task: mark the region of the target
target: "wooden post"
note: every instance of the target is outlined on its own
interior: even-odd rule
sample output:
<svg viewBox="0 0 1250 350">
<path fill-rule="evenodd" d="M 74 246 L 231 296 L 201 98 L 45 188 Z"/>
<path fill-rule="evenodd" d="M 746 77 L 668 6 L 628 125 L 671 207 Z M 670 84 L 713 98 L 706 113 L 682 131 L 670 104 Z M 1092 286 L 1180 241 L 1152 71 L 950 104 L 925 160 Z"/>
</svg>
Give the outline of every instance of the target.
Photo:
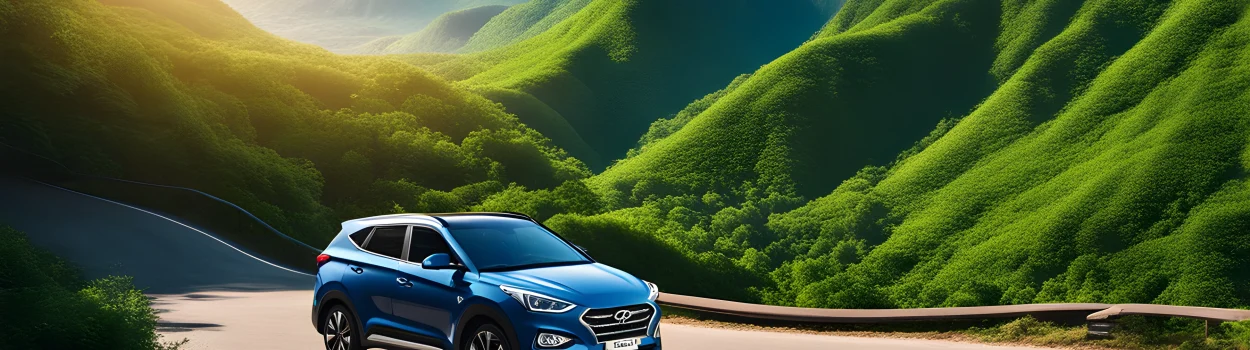
<svg viewBox="0 0 1250 350">
<path fill-rule="evenodd" d="M 1087 324 L 1087 332 L 1086 339 L 1111 339 L 1112 335 L 1111 333 L 1115 326 L 1115 320 L 1107 319 L 1105 320 L 1101 320 L 1089 321 Z"/>
<path fill-rule="evenodd" d="M 1210 320 L 1204 320 L 1204 338 L 1209 338 L 1209 332 L 1210 324 Z"/>
</svg>

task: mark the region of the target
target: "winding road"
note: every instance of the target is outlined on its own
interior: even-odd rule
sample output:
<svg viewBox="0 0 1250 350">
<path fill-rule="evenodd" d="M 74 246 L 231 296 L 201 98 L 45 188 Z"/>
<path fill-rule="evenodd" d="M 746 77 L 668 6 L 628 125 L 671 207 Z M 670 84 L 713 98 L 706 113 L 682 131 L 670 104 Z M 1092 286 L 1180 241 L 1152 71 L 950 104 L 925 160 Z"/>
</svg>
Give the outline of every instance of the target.
<svg viewBox="0 0 1250 350">
<path fill-rule="evenodd" d="M 152 298 L 160 317 L 160 332 L 166 340 L 189 339 L 186 349 L 321 349 L 320 335 L 315 332 L 308 320 L 314 277 L 275 265 L 235 247 L 209 233 L 154 212 L 24 179 L 0 176 L 0 222 L 27 233 L 31 242 L 75 263 L 91 278 L 113 275 L 133 275 L 135 284 Z M 885 338 L 866 338 L 708 328 L 675 324 L 664 324 L 664 344 L 669 350 L 728 349 L 868 349 L 1036 349 L 930 340 Z"/>
</svg>

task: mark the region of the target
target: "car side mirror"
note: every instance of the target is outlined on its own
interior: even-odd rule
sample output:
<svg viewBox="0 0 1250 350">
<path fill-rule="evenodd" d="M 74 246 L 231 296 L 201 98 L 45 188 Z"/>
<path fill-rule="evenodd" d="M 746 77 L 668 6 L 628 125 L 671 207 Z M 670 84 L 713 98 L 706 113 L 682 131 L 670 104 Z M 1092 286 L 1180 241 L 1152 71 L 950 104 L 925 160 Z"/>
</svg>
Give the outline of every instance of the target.
<svg viewBox="0 0 1250 350">
<path fill-rule="evenodd" d="M 442 269 L 455 269 L 459 268 L 458 264 L 454 264 L 452 263 L 449 255 L 445 253 L 435 253 L 425 258 L 421 264 L 423 269 L 439 270 Z"/>
</svg>

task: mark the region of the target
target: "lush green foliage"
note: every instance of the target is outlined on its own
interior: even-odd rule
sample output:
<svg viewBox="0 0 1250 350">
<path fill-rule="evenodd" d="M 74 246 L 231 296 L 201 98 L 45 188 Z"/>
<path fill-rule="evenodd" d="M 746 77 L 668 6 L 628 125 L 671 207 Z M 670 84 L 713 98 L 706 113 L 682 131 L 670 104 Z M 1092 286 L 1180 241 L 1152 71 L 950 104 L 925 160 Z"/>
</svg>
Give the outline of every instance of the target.
<svg viewBox="0 0 1250 350">
<path fill-rule="evenodd" d="M 506 46 L 538 35 L 548 30 L 560 22 L 575 14 L 588 4 L 592 0 L 532 0 L 511 7 L 499 15 L 497 19 L 489 21 L 476 33 L 469 40 L 460 51 L 465 52 L 477 52 Z"/>
<path fill-rule="evenodd" d="M 1039 346 L 1081 348 L 1088 346 L 1099 348 L 1128 349 L 1181 349 L 1185 350 L 1250 349 L 1250 341 L 1244 333 L 1246 322 L 1233 322 L 1206 329 L 1202 320 L 1132 316 L 1120 319 L 1111 339 L 1086 339 L 1087 328 L 1083 326 L 1065 326 L 1041 321 L 1029 316 L 1012 321 L 987 327 L 975 327 L 961 332 L 988 342 L 1026 344 Z"/>
<path fill-rule="evenodd" d="M 8 334 L 0 349 L 176 349 L 178 344 L 162 343 L 155 331 L 157 317 L 146 296 L 134 288 L 128 277 L 111 277 L 88 281 L 80 279 L 77 269 L 65 261 L 28 243 L 24 234 L 6 226 L 0 226 L 0 304 L 5 309 L 0 314 L 0 325 Z"/>
<path fill-rule="evenodd" d="M 1092 1 L 1081 4 L 1060 32 L 1048 40 L 999 39 L 998 52 L 1010 54 L 1014 43 L 1043 43 L 1018 69 L 1002 68 L 1012 60 L 996 59 L 994 71 L 1013 72 L 1000 88 L 941 138 L 889 169 L 880 179 L 850 195 L 830 195 L 776 221 L 805 222 L 831 242 L 864 240 L 873 246 L 856 263 L 797 290 L 794 304 L 831 307 L 901 307 L 1006 304 L 1057 301 L 1145 302 L 1190 305 L 1233 306 L 1250 304 L 1247 286 L 1250 244 L 1242 233 L 1250 224 L 1245 175 L 1247 96 L 1250 64 L 1235 52 L 1244 52 L 1250 21 L 1243 20 L 1244 2 L 1216 1 L 1141 2 L 1127 1 Z M 818 250 L 798 251 L 792 266 L 822 258 Z M 1025 16 L 1031 8 L 1004 5 L 1003 15 Z M 865 227 L 851 231 L 816 226 L 838 222 Z M 1010 24 L 1001 34 L 1014 35 L 1018 21 L 1003 21 Z M 783 268 L 774 277 L 797 276 Z"/>
<path fill-rule="evenodd" d="M 621 227 L 650 233 L 689 256 L 707 256 L 718 265 L 731 264 L 766 281 L 741 283 L 763 302 L 786 305 L 851 308 L 956 306 L 1050 302 L 1158 303 L 1226 307 L 1250 305 L 1250 185 L 1245 178 L 1250 162 L 1249 138 L 1250 28 L 1245 1 L 1189 0 L 1166 2 L 1125 0 L 1004 2 L 887 0 L 852 2 L 813 39 L 727 89 L 692 105 L 674 133 L 664 120 L 641 143 L 641 150 L 586 182 L 601 198 L 603 213 L 556 216 L 567 222 L 615 220 Z"/>
<path fill-rule="evenodd" d="M 679 293 L 798 306 L 851 308 L 955 306 L 1049 302 L 1159 303 L 1226 307 L 1250 305 L 1250 108 L 1250 3 L 1243 0 L 853 0 L 828 23 L 825 2 L 746 1 L 735 7 L 716 1 L 607 0 L 527 3 L 495 16 L 471 40 L 491 49 L 467 55 L 404 55 L 405 64 L 382 57 L 340 57 L 261 34 L 214 0 L 109 0 L 106 7 L 89 0 L 0 2 L 5 97 L 22 103 L 0 103 L 0 136 L 88 170 L 201 188 L 241 204 L 294 236 L 316 243 L 336 219 L 395 211 L 508 210 L 533 214 L 598 257 Z M 581 162 L 548 143 L 544 135 L 576 157 L 598 163 L 627 156 L 592 178 Z M 1003 331 L 1028 338 L 1036 325 L 1021 323 Z M 650 251 L 648 261 L 617 255 L 619 251 Z M 1242 325 L 1228 325 L 1229 340 L 1244 336 Z M 727 83 L 668 118 L 654 120 Z M 775 58 L 752 74 L 731 78 Z M 453 84 L 414 67 L 430 68 Z"/>
<path fill-rule="evenodd" d="M 819 1 L 796 0 L 790 1 L 756 0 L 741 1 L 728 5 L 718 0 L 669 1 L 663 0 L 598 0 L 594 1 L 537 1 L 517 6 L 489 21 L 464 49 L 468 50 L 493 49 L 464 56 L 434 60 L 416 56 L 411 61 L 447 78 L 458 81 L 503 104 L 525 122 L 597 170 L 607 165 L 607 160 L 622 157 L 656 118 L 673 112 L 691 100 L 725 85 L 735 76 L 754 69 L 799 45 L 826 22 L 835 6 Z"/>
<path fill-rule="evenodd" d="M 390 37 L 378 39 L 357 50 L 358 53 L 371 54 L 395 54 L 429 52 L 453 52 L 459 49 L 492 18 L 506 10 L 509 6 L 494 5 L 477 7 L 448 13 L 441 15 L 419 32 L 399 37 Z"/>
<path fill-rule="evenodd" d="M 1250 321 L 1240 321 L 1221 324 L 1222 333 L 1234 344 L 1241 350 L 1250 349 Z"/>
<path fill-rule="evenodd" d="M 0 139 L 42 153 L 85 171 L 200 189 L 238 204 L 295 237 L 319 246 L 336 231 L 338 220 L 394 211 L 461 210 L 511 183 L 532 188 L 551 188 L 589 174 L 581 163 L 548 144 L 543 136 L 519 123 L 495 103 L 452 86 L 407 64 L 383 58 L 336 56 L 316 48 L 279 39 L 258 30 L 221 3 L 213 0 L 158 0 L 4 1 L 0 68 L 6 78 L 0 85 L 6 99 L 0 108 Z"/>
</svg>

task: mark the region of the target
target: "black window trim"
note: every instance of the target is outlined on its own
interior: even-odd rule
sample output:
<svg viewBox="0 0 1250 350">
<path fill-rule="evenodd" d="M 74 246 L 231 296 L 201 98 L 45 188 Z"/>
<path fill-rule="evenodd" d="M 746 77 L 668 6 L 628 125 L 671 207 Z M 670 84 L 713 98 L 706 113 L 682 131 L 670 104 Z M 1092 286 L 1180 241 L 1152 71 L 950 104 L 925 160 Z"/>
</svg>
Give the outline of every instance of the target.
<svg viewBox="0 0 1250 350">
<path fill-rule="evenodd" d="M 451 244 L 452 242 L 447 239 L 437 227 L 426 224 L 414 224 L 399 224 L 371 226 L 370 231 L 363 244 L 356 244 L 354 240 L 349 239 L 357 249 L 363 252 L 377 256 L 401 262 L 415 265 L 419 267 L 423 266 L 421 262 L 415 261 L 409 261 L 409 254 L 414 227 L 418 226 L 429 229 L 435 233 L 446 243 L 453 265 L 457 265 L 467 268 Z M 371 240 L 378 227 L 395 227 L 397 226 L 406 226 L 403 249 L 400 258 L 396 258 L 380 254 L 365 248 Z"/>
<path fill-rule="evenodd" d="M 369 234 L 364 243 L 360 245 L 355 244 L 354 240 L 349 239 L 357 249 L 363 252 L 377 256 L 389 259 L 403 262 L 404 260 L 381 254 L 365 248 L 363 248 L 368 246 L 378 227 L 390 227 L 405 226 L 406 230 L 405 232 L 404 247 L 400 257 L 406 256 L 408 247 L 407 246 L 408 240 L 410 239 L 411 225 L 407 224 L 394 224 L 392 225 L 384 225 L 372 226 Z"/>
</svg>

